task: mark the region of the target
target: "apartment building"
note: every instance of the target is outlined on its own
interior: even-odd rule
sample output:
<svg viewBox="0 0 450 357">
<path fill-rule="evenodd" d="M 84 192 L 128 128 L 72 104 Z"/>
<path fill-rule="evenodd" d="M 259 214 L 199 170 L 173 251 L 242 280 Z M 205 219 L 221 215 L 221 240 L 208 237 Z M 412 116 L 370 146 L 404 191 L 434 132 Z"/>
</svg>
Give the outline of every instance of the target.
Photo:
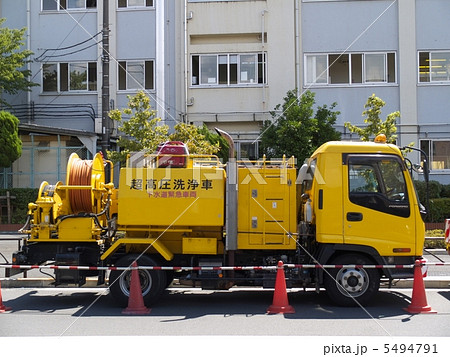
<svg viewBox="0 0 450 357">
<path fill-rule="evenodd" d="M 197 125 L 205 124 L 210 128 L 218 127 L 230 133 L 236 141 L 238 158 L 247 158 L 254 159 L 258 157 L 258 142 L 262 121 L 272 118 L 269 112 L 281 102 L 288 91 L 297 87 L 296 74 L 299 55 L 297 23 L 298 19 L 298 1 L 287 0 L 241 1 L 209 1 L 187 0 L 186 42 L 186 120 Z"/>
<path fill-rule="evenodd" d="M 401 114 L 398 124 L 398 145 L 403 146 L 413 142 L 428 154 L 431 165 L 431 178 L 446 184 L 450 182 L 450 25 L 448 18 L 450 12 L 450 2 L 443 0 L 302 0 L 301 13 L 301 30 L 303 65 L 303 79 L 302 88 L 314 91 L 318 103 L 337 102 L 341 114 L 338 125 L 345 138 L 353 138 L 343 127 L 345 120 L 363 126 L 362 110 L 367 98 L 374 93 L 386 102 L 381 117 L 385 118 L 389 113 L 399 110 Z M 419 161 L 419 154 L 413 153 L 407 155 L 415 162 Z"/>
<path fill-rule="evenodd" d="M 387 102 L 381 116 L 400 110 L 398 145 L 406 145 L 413 142 L 431 156 L 431 178 L 450 184 L 450 24 L 445 16 L 450 13 L 450 2 L 444 0 L 125 0 L 109 0 L 109 109 L 125 107 L 128 96 L 143 88 L 152 99 L 154 108 L 166 124 L 172 125 L 179 121 L 220 128 L 229 132 L 236 139 L 238 158 L 254 158 L 258 156 L 258 139 L 262 122 L 271 118 L 270 112 L 282 101 L 287 91 L 296 88 L 315 92 L 317 105 L 336 103 L 341 114 L 336 125 L 346 139 L 358 140 L 344 129 L 344 121 L 363 126 L 362 110 L 367 98 L 374 93 Z M 103 27 L 103 0 L 0 0 L 0 16 L 7 19 L 5 27 L 28 28 L 26 44 L 34 53 L 30 68 L 40 87 L 9 99 L 20 121 L 25 153 L 11 168 L 0 171 L 0 184 L 4 187 L 36 187 L 44 179 L 52 182 L 64 179 L 66 157 L 75 150 L 88 159 L 99 148 L 102 135 L 103 65 L 102 33 Z M 414 163 L 420 160 L 419 154 L 413 153 L 408 155 Z M 115 133 L 111 131 L 111 145 L 114 145 Z"/>
<path fill-rule="evenodd" d="M 12 28 L 27 28 L 25 46 L 34 53 L 30 67 L 33 81 L 40 85 L 30 92 L 4 98 L 13 106 L 8 109 L 20 119 L 20 132 L 23 143 L 23 155 L 10 169 L 1 169 L 0 184 L 4 187 L 38 187 L 44 179 L 52 183 L 65 179 L 66 162 L 71 152 L 77 152 L 81 158 L 91 158 L 102 146 L 101 140 L 107 126 L 102 118 L 104 109 L 123 108 L 127 105 L 129 95 L 134 95 L 139 90 L 145 90 L 152 100 L 152 105 L 164 123 L 172 126 L 179 118 L 177 108 L 175 68 L 179 66 L 176 62 L 176 18 L 184 18 L 178 12 L 178 2 L 154 0 L 0 0 L 0 16 L 6 18 L 5 26 Z M 114 148 L 114 144 L 117 134 L 113 123 L 109 123 L 110 148 Z M 108 50 L 103 52 L 105 35 L 109 44 Z M 105 97 L 104 77 L 108 86 Z M 109 68 L 103 75 L 106 61 Z M 103 4 L 108 4 L 106 13 Z M 104 11 L 108 16 L 105 23 Z M 106 105 L 101 108 L 106 97 Z"/>
</svg>

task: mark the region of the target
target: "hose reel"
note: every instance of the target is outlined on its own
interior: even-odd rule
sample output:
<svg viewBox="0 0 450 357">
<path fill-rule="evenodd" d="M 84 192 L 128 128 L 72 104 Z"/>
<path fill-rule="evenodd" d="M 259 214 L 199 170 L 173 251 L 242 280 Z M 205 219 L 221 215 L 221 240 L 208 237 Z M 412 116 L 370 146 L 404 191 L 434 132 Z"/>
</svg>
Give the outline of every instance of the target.
<svg viewBox="0 0 450 357">
<path fill-rule="evenodd" d="M 101 193 L 105 180 L 105 173 L 102 155 L 99 153 L 95 154 L 93 160 L 82 160 L 76 153 L 72 153 L 69 158 L 67 166 L 66 185 L 70 187 L 68 191 L 68 198 L 72 212 L 75 213 L 83 212 L 90 213 L 97 213 L 102 210 Z M 81 186 L 80 189 L 73 188 L 73 186 Z"/>
</svg>

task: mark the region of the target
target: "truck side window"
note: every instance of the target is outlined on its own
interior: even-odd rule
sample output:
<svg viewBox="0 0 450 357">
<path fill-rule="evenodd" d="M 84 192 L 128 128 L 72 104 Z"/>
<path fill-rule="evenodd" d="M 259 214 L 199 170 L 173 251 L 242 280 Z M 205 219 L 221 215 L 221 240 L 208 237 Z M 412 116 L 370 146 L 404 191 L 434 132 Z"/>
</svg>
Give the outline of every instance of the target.
<svg viewBox="0 0 450 357">
<path fill-rule="evenodd" d="M 349 166 L 349 174 L 350 192 L 379 192 L 379 187 L 374 167 L 368 165 L 360 164 L 353 164 Z"/>
<path fill-rule="evenodd" d="M 387 198 L 392 201 L 405 201 L 407 197 L 406 192 L 406 185 L 402 170 L 398 162 L 391 160 L 382 160 L 379 165 L 384 185 Z"/>
<path fill-rule="evenodd" d="M 401 161 L 397 157 L 386 155 L 347 155 L 349 190 L 349 198 L 352 203 L 375 210 L 394 215 L 404 217 L 409 217 L 410 211 L 405 180 Z"/>
</svg>

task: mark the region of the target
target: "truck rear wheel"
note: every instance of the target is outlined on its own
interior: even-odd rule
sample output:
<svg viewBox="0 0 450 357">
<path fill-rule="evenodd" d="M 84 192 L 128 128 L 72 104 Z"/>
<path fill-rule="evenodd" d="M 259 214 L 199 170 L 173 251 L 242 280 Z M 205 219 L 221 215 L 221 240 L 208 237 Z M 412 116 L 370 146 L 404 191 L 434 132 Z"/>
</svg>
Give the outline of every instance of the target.
<svg viewBox="0 0 450 357">
<path fill-rule="evenodd" d="M 138 269 L 140 282 L 144 304 L 148 307 L 154 304 L 159 299 L 166 287 L 166 274 L 164 271 L 156 270 L 150 270 Z M 112 270 L 110 274 L 109 281 L 109 289 L 111 294 L 121 307 L 127 307 L 130 293 L 131 270 L 120 270 L 116 271 Z M 125 267 L 129 267 L 136 259 L 138 266 L 158 266 L 155 260 L 145 255 L 140 256 L 136 255 L 127 255 L 117 261 L 116 266 Z"/>
<path fill-rule="evenodd" d="M 327 294 L 334 303 L 341 306 L 357 306 L 359 304 L 363 305 L 367 304 L 372 297 L 379 291 L 380 275 L 377 269 L 369 268 L 343 268 L 329 269 L 325 274 L 324 280 L 324 284 Z M 338 257 L 331 261 L 331 265 L 362 265 L 373 264 L 364 256 L 357 254 L 346 254 Z"/>
</svg>

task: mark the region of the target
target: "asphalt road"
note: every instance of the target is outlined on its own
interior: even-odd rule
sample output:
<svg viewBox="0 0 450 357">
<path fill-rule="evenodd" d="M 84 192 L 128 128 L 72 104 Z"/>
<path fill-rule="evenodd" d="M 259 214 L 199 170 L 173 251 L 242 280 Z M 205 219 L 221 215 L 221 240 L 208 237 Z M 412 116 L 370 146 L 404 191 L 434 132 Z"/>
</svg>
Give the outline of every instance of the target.
<svg viewBox="0 0 450 357">
<path fill-rule="evenodd" d="M 413 315 L 404 310 L 410 303 L 411 289 L 381 290 L 372 304 L 364 308 L 345 308 L 332 305 L 324 292 L 288 290 L 289 303 L 295 309 L 295 313 L 270 315 L 266 313 L 273 300 L 273 291 L 257 289 L 232 289 L 228 291 L 205 291 L 189 288 L 170 288 L 160 302 L 151 308 L 150 314 L 143 316 L 126 316 L 107 293 L 107 289 L 72 288 L 16 289 L 2 289 L 3 301 L 11 310 L 0 315 L 0 336 L 89 336 L 168 335 L 176 336 L 197 335 L 214 335 L 325 336 L 450 336 L 450 289 L 428 289 L 426 293 L 428 304 L 438 313 Z"/>
<path fill-rule="evenodd" d="M 3 351 L 18 350 L 18 356 L 47 356 L 58 351 L 66 357 L 85 355 L 129 356 L 140 355 L 225 356 L 247 356 L 283 354 L 289 356 L 336 356 L 345 351 L 356 356 L 362 355 L 361 347 L 369 350 L 364 356 L 392 356 L 398 353 L 391 349 L 410 347 L 418 349 L 424 345 L 437 351 L 433 356 L 447 356 L 450 345 L 450 289 L 430 289 L 426 290 L 427 302 L 437 313 L 412 315 L 404 310 L 410 303 L 411 289 L 381 290 L 373 303 L 365 308 L 345 308 L 332 306 L 323 292 L 288 290 L 289 303 L 295 310 L 295 314 L 266 314 L 273 298 L 273 292 L 259 289 L 232 289 L 228 291 L 203 291 L 199 289 L 170 288 L 162 300 L 152 308 L 148 315 L 130 316 L 122 314 L 123 309 L 116 306 L 104 289 L 2 288 L 4 305 L 12 309 L 0 314 L 0 347 Z M 428 356 L 428 354 L 407 353 L 416 356 Z M 340 353 L 324 353 L 333 350 Z"/>
<path fill-rule="evenodd" d="M 396 355 L 398 351 L 384 349 L 424 344 L 429 344 L 437 348 L 436 357 L 446 356 L 450 347 L 450 290 L 449 286 L 450 266 L 430 267 L 425 283 L 440 282 L 439 288 L 426 288 L 427 302 L 437 313 L 412 315 L 404 310 L 411 302 L 412 289 L 395 286 L 391 289 L 382 288 L 371 305 L 364 308 L 343 308 L 332 305 L 323 291 L 319 294 L 311 291 L 288 290 L 289 303 L 295 309 L 295 313 L 270 315 L 266 312 L 273 300 L 273 291 L 258 289 L 232 289 L 228 291 L 205 291 L 177 286 L 169 288 L 161 301 L 154 305 L 148 315 L 136 316 L 126 316 L 109 295 L 107 288 L 47 288 L 30 287 L 8 288 L 1 268 L 2 287 L 1 291 L 3 304 L 12 310 L 0 314 L 0 351 L 16 351 L 16 355 L 46 356 L 56 351 L 62 351 L 65 357 L 85 355 L 132 356 L 146 354 L 162 354 L 190 356 L 241 356 L 282 354 L 286 355 L 329 356 L 350 353 L 356 356 L 363 355 L 364 346 L 369 349 L 364 356 Z M 0 252 L 9 260 L 13 250 L 17 249 L 17 242 L 4 240 L 10 236 L 0 235 Z M 437 252 L 439 257 L 427 256 L 430 261 L 450 261 L 450 257 L 444 252 Z M 28 280 L 48 278 L 37 270 L 27 272 Z M 416 356 L 429 356 L 421 351 L 407 353 Z"/>
</svg>

